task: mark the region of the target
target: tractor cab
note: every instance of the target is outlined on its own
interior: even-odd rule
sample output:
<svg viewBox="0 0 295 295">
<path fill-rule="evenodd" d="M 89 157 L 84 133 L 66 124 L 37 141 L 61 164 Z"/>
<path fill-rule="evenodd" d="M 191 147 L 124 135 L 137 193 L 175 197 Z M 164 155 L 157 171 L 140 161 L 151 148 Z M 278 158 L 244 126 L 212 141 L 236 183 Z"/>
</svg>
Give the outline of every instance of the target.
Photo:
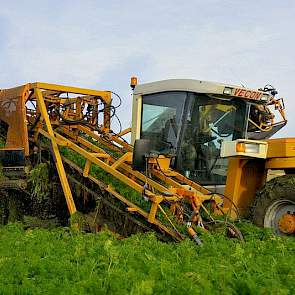
<svg viewBox="0 0 295 295">
<path fill-rule="evenodd" d="M 267 89 L 261 90 L 252 90 L 235 86 L 196 80 L 173 79 L 139 85 L 134 88 L 133 105 L 132 145 L 138 139 L 149 139 L 151 149 L 160 152 L 168 148 L 175 151 L 175 160 L 172 164 L 174 168 L 187 177 L 203 185 L 224 185 L 226 181 L 228 159 L 220 156 L 222 142 L 233 141 L 240 138 L 255 139 L 267 139 L 285 125 L 285 120 L 274 126 L 272 114 L 266 106 L 273 99 L 273 93 Z"/>
</svg>

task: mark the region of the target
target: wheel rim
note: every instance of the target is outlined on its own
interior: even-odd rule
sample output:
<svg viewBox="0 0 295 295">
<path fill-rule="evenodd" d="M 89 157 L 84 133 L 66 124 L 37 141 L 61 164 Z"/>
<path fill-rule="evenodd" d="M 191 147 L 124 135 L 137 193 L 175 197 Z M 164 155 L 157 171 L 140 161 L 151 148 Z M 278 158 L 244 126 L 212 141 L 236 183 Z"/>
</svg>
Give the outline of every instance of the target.
<svg viewBox="0 0 295 295">
<path fill-rule="evenodd" d="M 281 231 L 279 224 L 280 220 L 282 219 L 284 215 L 289 214 L 295 214 L 295 202 L 286 199 L 282 199 L 274 202 L 269 206 L 266 212 L 264 220 L 264 227 L 267 228 L 273 228 L 276 233 L 281 235 L 285 234 L 285 233 Z"/>
</svg>

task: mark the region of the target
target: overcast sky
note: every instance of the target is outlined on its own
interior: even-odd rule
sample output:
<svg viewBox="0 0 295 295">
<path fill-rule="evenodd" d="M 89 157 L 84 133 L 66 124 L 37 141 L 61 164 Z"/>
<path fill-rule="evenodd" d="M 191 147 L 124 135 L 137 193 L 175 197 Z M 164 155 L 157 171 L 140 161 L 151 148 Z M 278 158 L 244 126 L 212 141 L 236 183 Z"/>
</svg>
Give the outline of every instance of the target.
<svg viewBox="0 0 295 295">
<path fill-rule="evenodd" d="M 295 0 L 244 0 L 198 0 L 174 1 L 170 0 L 112 1 L 77 0 L 67 1 L 56 0 L 44 1 L 0 0 L 0 88 L 6 88 L 28 82 L 41 81 L 115 91 L 124 98 L 123 105 L 119 113 L 125 128 L 131 123 L 131 94 L 129 86 L 129 78 L 133 75 L 138 76 L 140 83 L 171 78 L 189 78 L 230 83 L 258 88 L 270 83 L 274 85 L 285 99 L 289 123 L 279 135 L 284 136 L 294 136 L 295 118 L 295 98 L 292 91 L 295 84 Z"/>
</svg>

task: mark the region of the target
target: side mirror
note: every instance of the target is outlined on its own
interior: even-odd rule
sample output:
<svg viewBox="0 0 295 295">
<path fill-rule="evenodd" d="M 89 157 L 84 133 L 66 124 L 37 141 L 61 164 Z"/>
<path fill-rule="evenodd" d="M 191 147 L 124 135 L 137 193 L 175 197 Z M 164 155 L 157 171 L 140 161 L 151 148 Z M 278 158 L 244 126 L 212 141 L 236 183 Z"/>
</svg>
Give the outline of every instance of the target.
<svg viewBox="0 0 295 295">
<path fill-rule="evenodd" d="M 139 171 L 143 171 L 145 170 L 146 160 L 146 155 L 150 153 L 151 151 L 151 141 L 148 139 L 139 139 L 137 140 L 136 140 L 134 145 L 133 154 L 132 168 L 135 170 Z"/>
</svg>

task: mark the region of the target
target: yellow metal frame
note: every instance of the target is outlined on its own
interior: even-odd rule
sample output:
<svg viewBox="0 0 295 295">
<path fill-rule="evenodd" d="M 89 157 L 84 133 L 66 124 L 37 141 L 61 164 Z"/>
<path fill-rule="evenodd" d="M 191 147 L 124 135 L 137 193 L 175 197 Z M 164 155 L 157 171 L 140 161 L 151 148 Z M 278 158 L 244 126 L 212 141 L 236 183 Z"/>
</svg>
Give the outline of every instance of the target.
<svg viewBox="0 0 295 295">
<path fill-rule="evenodd" d="M 76 212 L 76 208 L 72 195 L 71 191 L 66 175 L 58 147 L 58 145 L 55 139 L 55 135 L 53 131 L 47 111 L 45 103 L 43 99 L 41 91 L 37 88 L 35 91 L 39 108 L 43 119 L 44 119 L 46 127 L 48 131 L 49 132 L 44 132 L 42 133 L 47 134 L 49 139 L 51 140 L 53 152 L 54 153 L 56 166 L 59 176 L 65 197 L 70 214 L 74 214 Z"/>
<path fill-rule="evenodd" d="M 183 238 L 163 208 L 162 204 L 169 204 L 171 212 L 175 211 L 175 204 L 185 201 L 192 205 L 192 210 L 198 214 L 204 201 L 214 200 L 221 206 L 222 197 L 211 193 L 205 188 L 169 168 L 170 158 L 160 157 L 156 162 L 153 158 L 149 162 L 149 175 L 145 175 L 132 169 L 132 147 L 120 137 L 131 131 L 127 129 L 118 134 L 110 133 L 109 119 L 110 113 L 104 109 L 103 114 L 103 124 L 97 130 L 97 122 L 88 121 L 87 126 L 79 121 L 84 115 L 82 111 L 82 103 L 91 103 L 95 112 L 100 102 L 106 106 L 110 106 L 111 100 L 111 91 L 99 91 L 37 82 L 29 85 L 31 93 L 29 99 L 36 102 L 36 113 L 28 113 L 30 122 L 37 121 L 34 128 L 34 135 L 30 138 L 34 142 L 38 142 L 38 134 L 50 139 L 57 169 L 70 214 L 75 214 L 76 208 L 63 164 L 64 159 L 60 156 L 59 146 L 64 146 L 72 150 L 85 158 L 86 162 L 83 169 L 77 168 L 81 170 L 83 176 L 95 180 L 89 173 L 92 164 L 96 165 L 137 192 L 148 198 L 151 204 L 149 212 L 144 211 L 120 194 L 112 186 L 106 186 L 105 190 L 124 203 L 130 210 L 143 216 L 147 221 L 156 225 L 170 235 L 177 239 Z M 67 120 L 66 124 L 60 124 L 60 120 L 51 112 L 55 108 L 62 109 L 62 116 Z M 159 210 L 173 228 L 173 231 L 156 219 Z M 73 97 L 63 97 L 67 93 L 78 95 Z M 112 156 L 111 151 L 117 153 L 116 157 Z M 67 122 L 75 122 L 68 125 Z"/>
<path fill-rule="evenodd" d="M 50 90 L 52 94 L 59 93 L 70 93 L 86 95 L 92 96 L 101 97 L 102 101 L 107 104 L 111 104 L 111 92 L 109 91 L 100 91 L 89 89 L 76 87 L 53 84 L 38 82 L 33 83 L 29 84 L 31 90 L 39 89 L 46 90 Z"/>
<path fill-rule="evenodd" d="M 67 175 L 63 163 L 69 161 L 60 155 L 60 147 L 67 147 L 85 159 L 85 165 L 81 168 L 73 163 L 69 164 L 80 172 L 79 173 L 93 182 L 99 184 L 99 180 L 97 180 L 90 175 L 91 166 L 96 165 L 112 176 L 140 194 L 150 203 L 146 212 L 122 195 L 113 187 L 109 185 L 104 186 L 104 190 L 125 204 L 127 209 L 131 212 L 135 212 L 143 217 L 150 223 L 155 225 L 162 231 L 178 240 L 183 239 L 170 215 L 174 215 L 179 222 L 183 221 L 183 212 L 181 208 L 184 203 L 190 204 L 194 217 L 191 222 L 201 221 L 199 212 L 202 208 L 212 218 L 202 203 L 206 201 L 215 201 L 219 209 L 224 199 L 217 194 L 213 194 L 205 188 L 180 174 L 170 168 L 170 158 L 161 155 L 157 158 L 149 158 L 147 165 L 148 172 L 144 174 L 132 169 L 133 147 L 125 141 L 122 137 L 130 132 L 130 128 L 124 130 L 117 134 L 110 129 L 112 91 L 100 91 L 75 87 L 37 82 L 17 88 L 7 90 L 10 95 L 21 100 L 22 107 L 11 113 L 11 133 L 16 139 L 20 126 L 14 123 L 21 121 L 26 131 L 22 132 L 26 137 L 19 142 L 17 146 L 12 146 L 8 148 L 21 148 L 25 150 L 25 155 L 29 157 L 29 140 L 33 148 L 40 143 L 40 136 L 47 138 L 50 143 L 54 160 L 70 215 L 72 215 L 77 211 Z M 160 222 L 158 218 L 160 213 L 166 220 L 167 224 Z M 34 105 L 33 109 L 28 108 L 29 104 Z"/>
</svg>

